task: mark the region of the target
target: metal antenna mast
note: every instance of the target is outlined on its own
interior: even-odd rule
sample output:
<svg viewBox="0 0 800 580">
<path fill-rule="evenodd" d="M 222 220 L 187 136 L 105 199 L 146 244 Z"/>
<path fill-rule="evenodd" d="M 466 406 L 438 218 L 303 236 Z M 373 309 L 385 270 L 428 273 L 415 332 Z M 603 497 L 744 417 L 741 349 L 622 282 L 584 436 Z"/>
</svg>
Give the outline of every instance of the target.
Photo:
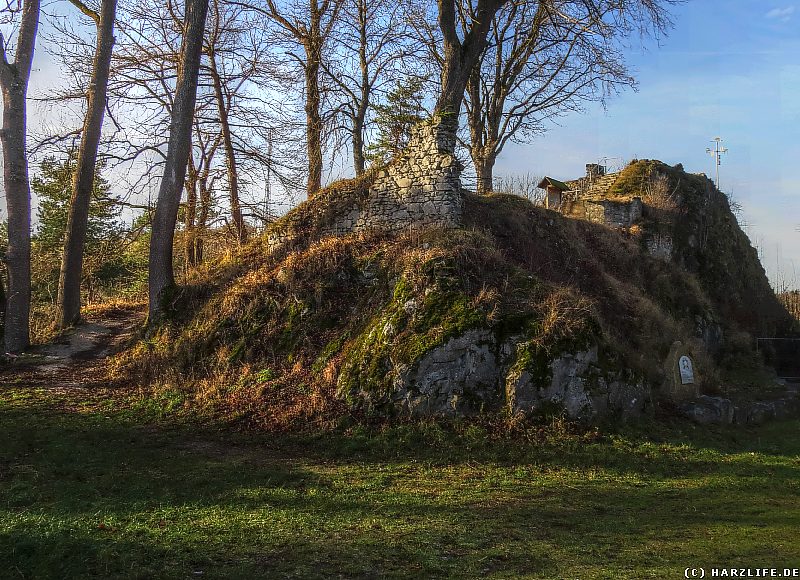
<svg viewBox="0 0 800 580">
<path fill-rule="evenodd" d="M 714 157 L 715 163 L 716 177 L 716 181 L 715 185 L 718 190 L 720 189 L 719 184 L 719 168 L 721 164 L 721 154 L 727 153 L 728 149 L 721 146 L 722 139 L 719 137 L 715 137 L 711 142 L 715 144 L 715 148 L 706 148 L 706 152 Z"/>
</svg>

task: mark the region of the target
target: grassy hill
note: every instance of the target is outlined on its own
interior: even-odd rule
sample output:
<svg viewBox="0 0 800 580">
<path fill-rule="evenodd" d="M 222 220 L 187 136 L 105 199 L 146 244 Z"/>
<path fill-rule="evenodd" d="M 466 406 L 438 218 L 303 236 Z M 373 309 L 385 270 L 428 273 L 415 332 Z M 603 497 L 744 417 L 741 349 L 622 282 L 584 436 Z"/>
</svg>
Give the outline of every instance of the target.
<svg viewBox="0 0 800 580">
<path fill-rule="evenodd" d="M 511 195 L 465 196 L 463 228 L 411 231 L 393 238 L 370 232 L 337 237 L 320 236 L 338 213 L 364 200 L 369 180 L 341 182 L 297 208 L 235 256 L 212 266 L 195 284 L 175 290 L 168 302 L 170 317 L 116 360 L 118 373 L 131 373 L 153 385 L 157 403 L 171 412 L 193 412 L 267 429 L 311 427 L 373 415 L 456 414 L 513 415 L 514 386 L 525 378 L 535 389 L 550 383 L 557 361 L 578 364 L 592 352 L 582 383 L 596 406 L 598 392 L 610 406 L 612 384 L 658 387 L 667 379 L 663 362 L 675 340 L 688 345 L 703 370 L 701 388 L 711 393 L 727 387 L 719 379 L 739 367 L 758 368 L 748 332 L 767 332 L 785 324 L 786 313 L 772 294 L 754 251 L 739 228 L 725 198 L 705 179 L 656 162 L 642 161 L 629 166 L 614 186 L 623 194 L 644 187 L 654 170 L 667 175 L 675 202 L 659 215 L 651 211 L 639 232 L 617 232 L 600 225 L 569 219 Z M 461 357 L 452 366 L 477 365 L 462 389 L 441 399 L 441 384 L 431 386 L 430 368 L 451 351 Z M 654 258 L 646 252 L 648 238 L 659 233 L 672 236 L 674 261 Z M 270 241 L 287 230 L 296 234 L 293 242 L 276 248 Z M 559 412 L 542 401 L 535 412 Z"/>
<path fill-rule="evenodd" d="M 655 233 L 668 233 L 673 241 L 673 260 L 685 270 L 695 275 L 704 292 L 713 303 L 717 314 L 729 325 L 734 325 L 755 335 L 772 336 L 788 330 L 792 324 L 785 309 L 775 297 L 755 249 L 739 226 L 728 199 L 705 175 L 685 173 L 680 165 L 672 167 L 658 161 L 642 160 L 630 164 L 622 173 L 610 193 L 628 192 L 641 195 L 647 203 L 649 182 L 655 174 L 663 176 L 668 189 L 669 203 L 646 212 L 644 240 Z"/>
</svg>

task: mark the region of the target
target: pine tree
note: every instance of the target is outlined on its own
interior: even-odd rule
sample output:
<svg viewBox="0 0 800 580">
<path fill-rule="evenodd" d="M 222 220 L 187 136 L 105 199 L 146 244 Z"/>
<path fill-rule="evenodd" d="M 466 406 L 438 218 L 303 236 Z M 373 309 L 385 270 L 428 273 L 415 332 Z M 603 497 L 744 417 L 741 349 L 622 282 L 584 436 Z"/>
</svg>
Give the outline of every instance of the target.
<svg viewBox="0 0 800 580">
<path fill-rule="evenodd" d="M 63 161 L 51 156 L 44 159 L 40 165 L 40 174 L 32 178 L 32 188 L 38 199 L 36 238 L 42 248 L 61 250 L 65 235 L 69 204 L 72 194 L 72 177 L 74 173 L 77 155 L 73 152 Z M 113 200 L 109 198 L 110 186 L 100 173 L 103 168 L 101 164 L 94 182 L 90 207 L 87 237 L 87 244 L 95 244 L 109 238 L 118 227 L 116 220 L 117 209 Z"/>
<path fill-rule="evenodd" d="M 33 239 L 32 279 L 34 296 L 41 300 L 54 301 L 58 283 L 61 255 L 66 232 L 69 206 L 72 194 L 73 177 L 77 160 L 75 152 L 71 152 L 64 160 L 49 156 L 40 163 L 40 172 L 31 181 L 31 186 L 38 202 L 36 230 Z M 107 262 L 120 251 L 117 243 L 122 235 L 121 227 L 117 220 L 118 209 L 113 199 L 109 198 L 110 184 L 101 176 L 102 166 L 98 166 L 92 192 L 92 199 L 90 205 L 85 249 L 86 255 L 83 276 L 88 282 L 90 295 L 99 278 L 105 277 L 102 271 L 107 268 Z"/>
<path fill-rule="evenodd" d="M 367 157 L 374 163 L 387 163 L 400 154 L 407 145 L 412 127 L 422 121 L 425 117 L 422 88 L 425 79 L 415 77 L 411 77 L 404 81 L 398 81 L 394 89 L 387 94 L 386 103 L 375 106 L 376 115 L 374 123 L 378 130 L 377 140 L 367 148 Z"/>
</svg>

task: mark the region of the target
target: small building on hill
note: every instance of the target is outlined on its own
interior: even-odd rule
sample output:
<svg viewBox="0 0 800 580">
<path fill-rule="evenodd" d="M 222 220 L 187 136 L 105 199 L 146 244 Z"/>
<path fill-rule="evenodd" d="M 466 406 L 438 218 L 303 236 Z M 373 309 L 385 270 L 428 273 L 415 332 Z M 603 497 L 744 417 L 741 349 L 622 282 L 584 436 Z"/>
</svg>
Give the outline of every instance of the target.
<svg viewBox="0 0 800 580">
<path fill-rule="evenodd" d="M 566 216 L 620 228 L 629 228 L 642 218 L 642 199 L 637 196 L 616 195 L 612 193 L 612 189 L 620 175 L 620 172 L 608 173 L 603 165 L 586 163 L 586 174 L 578 179 L 563 182 L 547 176 L 537 186 L 546 191 L 545 207 L 558 211 Z"/>
<path fill-rule="evenodd" d="M 562 203 L 562 194 L 570 189 L 568 185 L 556 179 L 545 176 L 542 180 L 537 186 L 537 187 L 546 191 L 544 199 L 545 207 L 549 209 L 560 210 Z"/>
</svg>

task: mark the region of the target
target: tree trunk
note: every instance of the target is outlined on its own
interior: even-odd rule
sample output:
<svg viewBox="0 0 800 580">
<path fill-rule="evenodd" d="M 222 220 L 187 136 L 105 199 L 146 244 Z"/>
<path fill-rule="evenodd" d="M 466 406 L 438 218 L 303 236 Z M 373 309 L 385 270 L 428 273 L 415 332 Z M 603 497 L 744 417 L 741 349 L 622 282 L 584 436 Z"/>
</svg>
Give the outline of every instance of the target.
<svg viewBox="0 0 800 580">
<path fill-rule="evenodd" d="M 8 294 L 6 300 L 6 314 L 4 334 L 5 350 L 13 353 L 20 352 L 28 346 L 30 340 L 29 325 L 31 289 L 30 270 L 30 248 L 31 206 L 26 145 L 26 97 L 38 26 L 40 7 L 39 0 L 25 0 L 22 14 L 14 63 L 7 62 L 5 50 L 5 39 L 0 34 L 0 82 L 3 98 L 3 120 L 0 141 L 3 150 L 4 180 L 8 219 L 8 248 L 6 258 L 8 277 Z"/>
<path fill-rule="evenodd" d="M 173 254 L 174 232 L 191 142 L 191 136 L 205 23 L 209 0 L 186 0 L 184 34 L 172 113 L 167 155 L 153 222 L 149 258 L 149 323 L 153 323 L 163 311 L 164 292 L 174 285 Z"/>
<path fill-rule="evenodd" d="M 306 63 L 304 69 L 306 89 L 306 99 L 305 106 L 307 129 L 307 147 L 309 171 L 307 186 L 307 192 L 309 199 L 321 188 L 322 172 L 322 147 L 321 143 L 322 121 L 320 112 L 321 100 L 319 82 L 319 75 L 322 45 L 321 20 L 322 15 L 317 0 L 311 0 L 310 5 L 310 17 L 308 33 L 303 41 L 306 57 Z"/>
<path fill-rule="evenodd" d="M 371 85 L 369 75 L 369 63 L 367 53 L 368 44 L 367 31 L 368 19 L 367 6 L 367 0 L 360 0 L 358 4 L 359 48 L 360 89 L 361 97 L 354 116 L 352 120 L 353 124 L 352 142 L 354 169 L 356 177 L 361 176 L 365 170 L 364 135 L 365 120 L 370 101 Z"/>
<path fill-rule="evenodd" d="M 204 260 L 204 239 L 201 234 L 206 231 L 208 218 L 211 208 L 211 192 L 208 187 L 206 177 L 200 177 L 198 180 L 198 185 L 200 201 L 200 212 L 197 221 L 197 232 L 200 232 L 195 236 L 194 253 L 196 262 L 199 266 Z"/>
<path fill-rule="evenodd" d="M 0 277 L 0 337 L 4 336 L 5 315 L 6 311 L 6 296 L 2 277 Z"/>
<path fill-rule="evenodd" d="M 228 117 L 228 107 L 223 93 L 221 80 L 218 71 L 213 46 L 209 51 L 210 71 L 217 104 L 221 130 L 225 152 L 229 191 L 231 216 L 235 227 L 237 242 L 242 245 L 247 240 L 247 232 L 241 210 L 238 183 L 238 173 L 236 159 Z"/>
<path fill-rule="evenodd" d="M 478 153 L 473 153 L 472 157 L 477 179 L 476 190 L 478 194 L 485 194 L 493 191 L 493 167 L 497 158 L 490 152 L 480 152 Z"/>
<path fill-rule="evenodd" d="M 24 90 L 19 91 L 19 85 L 15 79 L 16 86 L 3 91 L 4 101 L 2 143 L 4 167 L 4 180 L 8 217 L 8 248 L 6 258 L 8 277 L 8 290 L 5 332 L 5 348 L 7 352 L 15 353 L 24 350 L 29 344 L 29 326 L 31 283 L 30 278 L 30 259 L 31 241 L 30 237 L 31 217 L 31 206 L 25 138 L 26 134 L 26 98 Z"/>
<path fill-rule="evenodd" d="M 187 164 L 188 176 L 185 182 L 185 189 L 187 193 L 186 207 L 184 217 L 184 250 L 186 266 L 187 270 L 196 266 L 198 262 L 197 261 L 195 249 L 195 241 L 197 233 L 196 226 L 197 194 L 197 172 L 194 167 L 191 148 Z"/>
<path fill-rule="evenodd" d="M 319 52 L 316 47 L 317 43 L 316 39 L 310 39 L 306 44 L 307 55 L 308 59 L 305 68 L 306 98 L 305 106 L 308 167 L 307 194 L 310 199 L 321 187 L 322 173 L 322 150 L 321 141 L 322 121 L 320 113 L 319 66 Z"/>
<path fill-rule="evenodd" d="M 470 105 L 467 117 L 470 139 L 469 151 L 476 174 L 476 192 L 481 195 L 493 191 L 493 170 L 498 154 L 498 139 L 501 117 L 492 110 L 482 106 L 480 95 L 482 90 L 480 78 L 477 69 L 478 64 L 474 69 L 466 88 Z"/>
<path fill-rule="evenodd" d="M 365 171 L 365 167 L 364 144 L 363 140 L 364 120 L 357 115 L 353 120 L 352 146 L 353 152 L 353 159 L 355 176 L 358 177 L 362 175 Z"/>
<path fill-rule="evenodd" d="M 469 95 L 467 113 L 467 121 L 470 137 L 469 151 L 476 174 L 476 192 L 483 195 L 492 189 L 491 177 L 490 175 L 487 183 L 485 161 L 485 119 L 483 109 L 479 104 L 481 94 L 480 62 L 478 62 L 471 72 L 466 88 L 466 94 Z"/>
<path fill-rule="evenodd" d="M 436 103 L 435 114 L 458 117 L 470 72 L 464 60 L 460 46 L 452 46 L 446 45 L 445 50 L 441 81 L 441 91 Z"/>
<path fill-rule="evenodd" d="M 456 29 L 455 0 L 438 0 L 439 16 L 439 24 L 443 39 L 444 54 L 440 93 L 435 106 L 434 113 L 440 116 L 458 117 L 469 77 L 481 54 L 487 45 L 487 35 L 490 29 L 493 16 L 507 0 L 478 0 L 471 27 L 465 36 L 463 42 L 459 39 Z"/>
<path fill-rule="evenodd" d="M 61 329 L 75 324 L 80 318 L 81 296 L 81 283 L 84 247 L 88 223 L 88 217 L 94 182 L 99 142 L 101 137 L 114 38 L 113 34 L 116 6 L 116 0 L 103 0 L 97 23 L 97 37 L 92 76 L 87 93 L 88 106 L 74 178 L 59 281 L 58 302 L 60 310 L 58 323 Z"/>
</svg>

